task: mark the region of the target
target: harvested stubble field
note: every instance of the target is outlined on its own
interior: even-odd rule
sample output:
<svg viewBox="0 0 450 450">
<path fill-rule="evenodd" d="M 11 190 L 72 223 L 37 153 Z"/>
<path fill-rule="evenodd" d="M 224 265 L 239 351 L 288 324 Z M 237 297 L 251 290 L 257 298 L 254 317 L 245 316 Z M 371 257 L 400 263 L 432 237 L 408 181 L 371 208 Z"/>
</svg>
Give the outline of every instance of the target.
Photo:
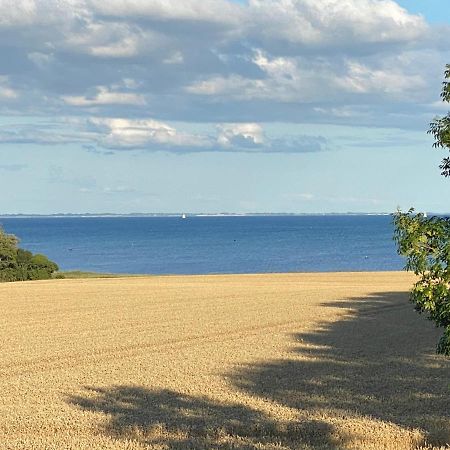
<svg viewBox="0 0 450 450">
<path fill-rule="evenodd" d="M 0 393 L 0 449 L 183 449 L 187 448 L 244 449 L 382 449 L 445 448 L 450 441 L 450 361 L 433 354 L 439 334 L 432 324 L 415 313 L 406 296 L 414 278 L 404 273 L 329 273 L 203 276 L 183 276 L 22 282 L 0 285 Z"/>
</svg>

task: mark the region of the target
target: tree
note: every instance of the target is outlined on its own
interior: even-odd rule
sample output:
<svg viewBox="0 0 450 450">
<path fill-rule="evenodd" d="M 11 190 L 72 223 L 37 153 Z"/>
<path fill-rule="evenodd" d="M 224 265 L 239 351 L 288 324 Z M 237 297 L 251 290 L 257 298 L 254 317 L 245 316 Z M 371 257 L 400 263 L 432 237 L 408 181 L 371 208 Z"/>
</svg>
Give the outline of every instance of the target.
<svg viewBox="0 0 450 450">
<path fill-rule="evenodd" d="M 398 211 L 394 216 L 394 239 L 397 243 L 398 253 L 407 257 L 406 269 L 414 272 L 419 278 L 412 290 L 410 298 L 415 305 L 415 309 L 421 313 L 425 313 L 438 327 L 442 327 L 444 331 L 437 347 L 437 353 L 450 356 L 450 218 L 436 217 L 427 218 L 421 213 L 415 214 L 413 208 L 406 213 Z M 446 116 L 436 118 L 431 122 L 428 133 L 432 134 L 435 140 L 433 147 L 446 149 L 450 151 L 450 111 Z M 445 78 L 441 95 L 443 101 L 450 103 L 450 65 L 446 65 Z M 450 158 L 445 156 L 440 166 L 441 174 L 446 177 L 450 176 Z"/>
<path fill-rule="evenodd" d="M 16 258 L 17 254 L 17 248 L 18 240 L 15 236 L 5 233 L 0 226 L 0 281 L 15 281 L 15 273 L 17 266 L 17 262 Z"/>
<path fill-rule="evenodd" d="M 434 119 L 430 124 L 429 134 L 432 134 L 435 140 L 433 147 L 438 148 L 447 148 L 450 152 L 450 110 L 446 116 Z M 450 64 L 447 64 L 444 76 L 444 80 L 441 95 L 441 99 L 445 102 L 450 103 Z M 450 176 L 450 157 L 444 157 L 440 166 L 441 174 L 446 177 Z"/>
<path fill-rule="evenodd" d="M 45 255 L 40 254 L 36 254 L 31 257 L 29 265 L 29 273 L 33 275 L 32 279 L 46 279 L 51 278 L 53 272 L 57 271 L 59 269 L 57 264 L 49 260 Z"/>
<path fill-rule="evenodd" d="M 18 247 L 19 240 L 15 235 L 7 234 L 0 226 L 0 281 L 18 281 L 42 279 L 47 279 L 52 277 L 53 272 L 59 270 L 57 264 L 49 260 L 46 256 L 39 254 L 34 255 L 28 251 Z"/>
</svg>

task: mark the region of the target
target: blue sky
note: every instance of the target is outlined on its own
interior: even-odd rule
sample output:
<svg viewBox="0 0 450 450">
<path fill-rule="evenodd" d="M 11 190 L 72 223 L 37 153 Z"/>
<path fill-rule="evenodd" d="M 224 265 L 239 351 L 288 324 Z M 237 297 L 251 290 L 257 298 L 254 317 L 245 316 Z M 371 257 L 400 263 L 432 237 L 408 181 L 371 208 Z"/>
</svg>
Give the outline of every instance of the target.
<svg viewBox="0 0 450 450">
<path fill-rule="evenodd" d="M 406 9 L 410 12 L 414 14 L 420 14 L 424 16 L 426 20 L 432 23 L 450 23 L 450 6 L 447 0 L 398 0 L 397 3 L 401 6 Z"/>
<path fill-rule="evenodd" d="M 449 108 L 438 100 L 445 64 L 450 62 L 450 9 L 444 0 L 347 0 L 255 0 L 247 1 L 208 0 L 164 1 L 74 0 L 70 2 L 17 0 L 12 9 L 7 0 L 0 0 L 0 191 L 0 214 L 23 213 L 237 212 L 391 212 L 398 207 L 449 213 L 450 180 L 440 177 L 438 165 L 445 152 L 433 149 L 427 126 L 434 116 L 446 114 Z"/>
</svg>

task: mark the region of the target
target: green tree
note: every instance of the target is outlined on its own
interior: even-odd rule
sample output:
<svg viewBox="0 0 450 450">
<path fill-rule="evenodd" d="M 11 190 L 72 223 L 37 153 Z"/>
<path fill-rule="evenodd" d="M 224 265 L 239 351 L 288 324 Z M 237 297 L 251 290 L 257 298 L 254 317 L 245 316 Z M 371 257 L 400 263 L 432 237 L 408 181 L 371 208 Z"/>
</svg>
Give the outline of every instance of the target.
<svg viewBox="0 0 450 450">
<path fill-rule="evenodd" d="M 436 217 L 427 218 L 422 213 L 416 214 L 412 208 L 407 213 L 397 212 L 394 216 L 394 239 L 397 243 L 398 253 L 407 258 L 406 269 L 414 272 L 419 278 L 412 290 L 410 298 L 415 305 L 416 310 L 427 315 L 438 327 L 442 327 L 444 331 L 437 347 L 437 353 L 450 356 L 450 218 Z M 431 122 L 429 132 L 435 138 L 434 147 L 450 150 L 450 111 L 446 116 L 436 118 Z M 450 65 L 446 65 L 445 76 L 441 97 L 445 102 L 450 103 Z M 450 176 L 450 157 L 444 157 L 440 166 L 442 175 L 446 177 Z"/>
<path fill-rule="evenodd" d="M 15 273 L 17 266 L 17 249 L 18 239 L 13 235 L 7 234 L 0 226 L 0 281 L 15 281 Z"/>
<path fill-rule="evenodd" d="M 36 254 L 31 257 L 29 265 L 29 272 L 31 277 L 28 279 L 46 279 L 51 278 L 53 272 L 57 271 L 59 269 L 57 264 L 49 260 L 45 255 L 40 254 Z"/>
<path fill-rule="evenodd" d="M 431 123 L 428 133 L 433 135 L 435 141 L 432 147 L 446 149 L 450 151 L 450 110 L 446 116 L 435 118 Z M 441 99 L 445 102 L 450 103 L 450 64 L 447 64 L 444 76 L 444 80 L 441 95 Z M 446 177 L 450 176 L 450 157 L 444 157 L 440 166 L 439 166 L 442 171 L 441 174 Z"/>
<path fill-rule="evenodd" d="M 13 235 L 5 233 L 0 227 L 0 281 L 18 281 L 42 279 L 46 279 L 51 278 L 53 273 L 59 270 L 57 264 L 51 261 L 44 255 L 38 254 L 34 255 L 30 252 L 26 250 L 18 248 L 18 238 Z"/>
</svg>

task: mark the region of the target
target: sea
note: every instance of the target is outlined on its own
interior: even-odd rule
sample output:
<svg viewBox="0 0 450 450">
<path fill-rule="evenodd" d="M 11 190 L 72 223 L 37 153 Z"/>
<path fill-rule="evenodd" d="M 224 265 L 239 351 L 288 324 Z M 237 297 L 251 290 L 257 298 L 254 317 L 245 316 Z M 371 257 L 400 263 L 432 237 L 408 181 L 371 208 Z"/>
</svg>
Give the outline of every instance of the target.
<svg viewBox="0 0 450 450">
<path fill-rule="evenodd" d="M 401 270 L 406 262 L 397 254 L 393 236 L 392 216 L 386 215 L 222 216 L 188 216 L 184 219 L 180 217 L 124 217 L 120 216 L 100 217 L 14 217 L 0 218 L 0 223 L 6 232 L 14 234 L 20 238 L 20 246 L 35 253 L 43 253 L 58 264 L 61 270 L 68 271 L 77 270 L 110 273 L 159 274 L 271 273 L 282 272 L 377 271 L 390 271 Z"/>
</svg>

